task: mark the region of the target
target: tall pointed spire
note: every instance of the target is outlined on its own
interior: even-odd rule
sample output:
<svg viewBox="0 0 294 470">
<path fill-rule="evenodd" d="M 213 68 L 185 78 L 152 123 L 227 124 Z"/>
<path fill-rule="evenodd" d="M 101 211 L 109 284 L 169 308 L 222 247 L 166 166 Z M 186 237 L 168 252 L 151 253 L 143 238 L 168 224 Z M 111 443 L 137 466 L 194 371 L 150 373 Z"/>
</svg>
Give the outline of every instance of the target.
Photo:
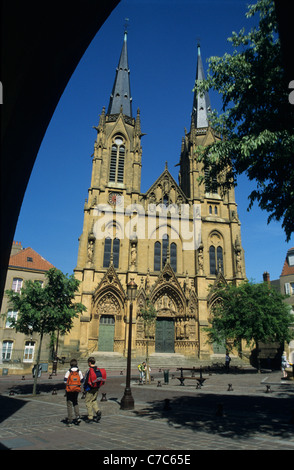
<svg viewBox="0 0 294 470">
<path fill-rule="evenodd" d="M 118 66 L 116 70 L 116 75 L 111 95 L 108 109 L 107 114 L 119 114 L 122 108 L 122 113 L 127 116 L 132 117 L 132 100 L 130 90 L 130 71 L 128 65 L 127 42 L 127 31 L 125 28 L 124 36 L 124 40 Z"/>
<path fill-rule="evenodd" d="M 211 110 L 210 99 L 207 91 L 204 95 L 201 95 L 195 91 L 194 94 L 192 114 L 192 121 L 194 124 L 195 128 L 204 128 L 208 127 L 209 123 L 208 114 Z M 196 83 L 205 79 L 204 69 L 201 57 L 200 48 L 200 44 L 197 45 L 198 53 L 197 65 L 196 76 Z"/>
</svg>

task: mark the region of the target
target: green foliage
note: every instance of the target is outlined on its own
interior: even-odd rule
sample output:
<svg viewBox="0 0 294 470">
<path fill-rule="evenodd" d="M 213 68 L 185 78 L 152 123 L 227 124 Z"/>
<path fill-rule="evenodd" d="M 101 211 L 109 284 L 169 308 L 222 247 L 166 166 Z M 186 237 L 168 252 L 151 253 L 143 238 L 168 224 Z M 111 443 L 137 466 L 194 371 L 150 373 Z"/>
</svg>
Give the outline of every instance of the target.
<svg viewBox="0 0 294 470">
<path fill-rule="evenodd" d="M 210 115 L 211 127 L 223 138 L 198 152 L 197 158 L 204 163 L 205 168 L 210 170 L 210 179 L 212 183 L 218 175 L 227 173 L 226 178 L 218 181 L 222 190 L 226 190 L 237 183 L 237 176 L 244 172 L 251 181 L 256 181 L 256 187 L 249 196 L 249 210 L 256 201 L 262 209 L 269 213 L 268 222 L 273 219 L 281 221 L 288 242 L 294 229 L 294 107 L 289 104 L 288 96 L 289 92 L 285 76 L 274 5 L 273 0 L 259 0 L 255 5 L 251 5 L 246 16 L 250 18 L 259 13 L 259 27 L 254 27 L 246 34 L 244 28 L 238 33 L 234 32 L 228 40 L 234 48 L 232 55 L 227 53 L 222 57 L 210 57 L 207 80 L 195 84 L 199 94 L 212 88 L 222 95 L 222 115 L 215 111 Z"/>
<path fill-rule="evenodd" d="M 149 328 L 152 326 L 156 319 L 157 313 L 155 308 L 151 301 L 148 299 L 147 298 L 146 304 L 146 308 L 140 310 L 140 313 L 144 321 L 144 323 L 146 327 L 146 330 L 149 334 Z"/>
<path fill-rule="evenodd" d="M 73 302 L 75 294 L 78 289 L 79 281 L 72 275 L 68 277 L 58 270 L 53 268 L 46 273 L 46 282 L 43 288 L 38 282 L 26 281 L 20 294 L 10 290 L 6 292 L 13 310 L 18 311 L 17 319 L 11 319 L 11 326 L 18 331 L 27 334 L 34 332 L 40 333 L 42 336 L 47 333 L 49 334 L 57 330 L 63 333 L 69 332 L 72 326 L 73 318 L 86 309 L 82 304 Z"/>
<path fill-rule="evenodd" d="M 213 306 L 212 311 L 211 327 L 206 329 L 210 341 L 222 344 L 224 340 L 229 340 L 230 343 L 238 347 L 241 340 L 245 340 L 248 345 L 261 342 L 265 343 L 274 342 L 284 343 L 284 341 L 289 342 L 294 335 L 289 326 L 294 323 L 294 318 L 290 311 L 289 305 L 284 302 L 285 297 L 274 289 L 269 287 L 267 283 L 257 284 L 245 281 L 238 286 L 231 284 L 227 285 L 223 285 L 212 291 L 213 295 L 216 300 Z"/>
</svg>

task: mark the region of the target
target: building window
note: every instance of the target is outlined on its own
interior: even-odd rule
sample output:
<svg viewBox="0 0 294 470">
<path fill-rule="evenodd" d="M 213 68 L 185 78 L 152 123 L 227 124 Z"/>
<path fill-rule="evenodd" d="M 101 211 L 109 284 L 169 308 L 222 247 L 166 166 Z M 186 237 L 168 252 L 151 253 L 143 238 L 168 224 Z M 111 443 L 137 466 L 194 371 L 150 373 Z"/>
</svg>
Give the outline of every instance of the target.
<svg viewBox="0 0 294 470">
<path fill-rule="evenodd" d="M 3 361 L 7 361 L 11 360 L 12 356 L 13 345 L 13 341 L 3 341 L 2 346 L 2 359 Z"/>
<path fill-rule="evenodd" d="M 171 243 L 170 248 L 170 262 L 171 266 L 175 273 L 176 271 L 177 273 L 177 245 L 175 243 Z"/>
<path fill-rule="evenodd" d="M 292 251 L 288 253 L 288 265 L 290 266 L 294 266 L 294 252 Z"/>
<path fill-rule="evenodd" d="M 104 249 L 104 253 L 103 266 L 104 267 L 108 268 L 110 264 L 111 255 L 111 251 L 113 254 L 113 264 L 115 268 L 119 268 L 119 256 L 120 244 L 120 240 L 116 238 L 115 238 L 112 243 L 112 239 L 108 237 L 108 238 L 105 239 Z"/>
<path fill-rule="evenodd" d="M 156 243 L 155 241 L 154 252 L 154 271 L 160 271 L 161 267 L 161 243 L 157 241 Z"/>
<path fill-rule="evenodd" d="M 285 283 L 285 294 L 288 295 L 294 295 L 294 283 Z"/>
<path fill-rule="evenodd" d="M 18 312 L 16 311 L 9 310 L 7 314 L 5 328 L 11 328 L 11 320 L 14 319 L 15 319 L 16 321 Z"/>
<path fill-rule="evenodd" d="M 211 245 L 209 249 L 210 272 L 210 274 L 216 275 L 218 271 L 219 272 L 223 272 L 223 250 L 221 246 L 216 247 L 212 245 Z"/>
<path fill-rule="evenodd" d="M 154 271 L 159 271 L 164 268 L 167 260 L 167 251 L 169 246 L 170 256 L 170 264 L 172 268 L 176 273 L 177 269 L 177 246 L 174 242 L 169 245 L 169 237 L 166 233 L 162 239 L 162 243 L 158 242 L 160 241 L 155 242 L 154 249 Z"/>
<path fill-rule="evenodd" d="M 34 357 L 35 343 L 35 342 L 30 341 L 26 341 L 24 351 L 23 362 L 32 362 Z"/>
<path fill-rule="evenodd" d="M 123 141 L 121 137 L 116 137 L 115 142 L 112 146 L 111 151 L 110 161 L 109 182 L 116 182 L 123 183 L 124 177 L 124 173 L 125 151 L 125 146 L 123 145 Z"/>
<path fill-rule="evenodd" d="M 214 246 L 210 246 L 209 251 L 210 270 L 210 274 L 216 275 L 216 263 L 215 248 Z"/>
<path fill-rule="evenodd" d="M 22 287 L 23 281 L 23 279 L 19 278 L 13 278 L 12 286 L 12 290 L 19 293 Z"/>
</svg>

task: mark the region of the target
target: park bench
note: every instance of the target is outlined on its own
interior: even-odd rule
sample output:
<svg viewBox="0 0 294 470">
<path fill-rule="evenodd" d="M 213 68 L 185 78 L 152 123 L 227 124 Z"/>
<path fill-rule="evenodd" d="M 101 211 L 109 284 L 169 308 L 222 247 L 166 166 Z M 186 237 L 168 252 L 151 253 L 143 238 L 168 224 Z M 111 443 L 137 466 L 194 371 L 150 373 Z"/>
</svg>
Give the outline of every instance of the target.
<svg viewBox="0 0 294 470">
<path fill-rule="evenodd" d="M 200 388 L 204 385 L 203 384 L 207 378 L 204 378 L 202 374 L 203 372 L 202 367 L 198 368 L 192 367 L 194 368 L 185 368 L 181 367 L 176 369 L 181 371 L 181 376 L 176 378 L 180 381 L 180 385 L 183 386 L 185 385 L 185 380 L 193 380 L 197 381 L 197 383 L 196 388 Z M 191 372 L 191 376 L 184 375 L 184 371 L 189 371 Z M 195 376 L 196 371 L 197 372 L 201 373 L 200 374 L 199 376 Z"/>
</svg>

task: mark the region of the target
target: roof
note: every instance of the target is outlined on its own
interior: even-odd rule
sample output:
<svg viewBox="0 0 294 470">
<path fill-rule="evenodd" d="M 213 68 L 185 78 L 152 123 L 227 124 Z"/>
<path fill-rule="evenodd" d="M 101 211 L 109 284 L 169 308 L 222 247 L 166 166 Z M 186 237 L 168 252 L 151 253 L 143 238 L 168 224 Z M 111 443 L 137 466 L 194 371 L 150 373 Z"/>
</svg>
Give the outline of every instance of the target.
<svg viewBox="0 0 294 470">
<path fill-rule="evenodd" d="M 192 119 L 194 122 L 195 128 L 207 128 L 209 124 L 208 114 L 211 110 L 211 106 L 209 97 L 208 92 L 205 92 L 204 95 L 197 94 L 195 90 L 194 95 L 192 113 Z M 200 51 L 200 45 L 198 45 L 198 55 L 196 75 L 196 83 L 205 79 L 205 75 Z"/>
<path fill-rule="evenodd" d="M 281 276 L 294 275 L 294 263 L 293 265 L 289 265 L 288 259 L 288 255 L 290 254 L 294 256 L 294 247 L 292 247 L 292 248 L 288 250 L 285 260 L 281 275 Z"/>
<path fill-rule="evenodd" d="M 47 271 L 52 268 L 54 268 L 54 266 L 35 251 L 31 247 L 24 249 L 14 255 L 11 256 L 9 260 L 9 267 L 16 267 L 29 270 Z"/>
<path fill-rule="evenodd" d="M 122 106 L 122 113 L 127 116 L 132 117 L 132 101 L 130 89 L 130 71 L 128 65 L 127 42 L 127 32 L 125 32 L 123 45 L 118 66 L 116 70 L 116 75 L 111 95 L 107 114 L 119 114 L 121 111 Z"/>
</svg>

